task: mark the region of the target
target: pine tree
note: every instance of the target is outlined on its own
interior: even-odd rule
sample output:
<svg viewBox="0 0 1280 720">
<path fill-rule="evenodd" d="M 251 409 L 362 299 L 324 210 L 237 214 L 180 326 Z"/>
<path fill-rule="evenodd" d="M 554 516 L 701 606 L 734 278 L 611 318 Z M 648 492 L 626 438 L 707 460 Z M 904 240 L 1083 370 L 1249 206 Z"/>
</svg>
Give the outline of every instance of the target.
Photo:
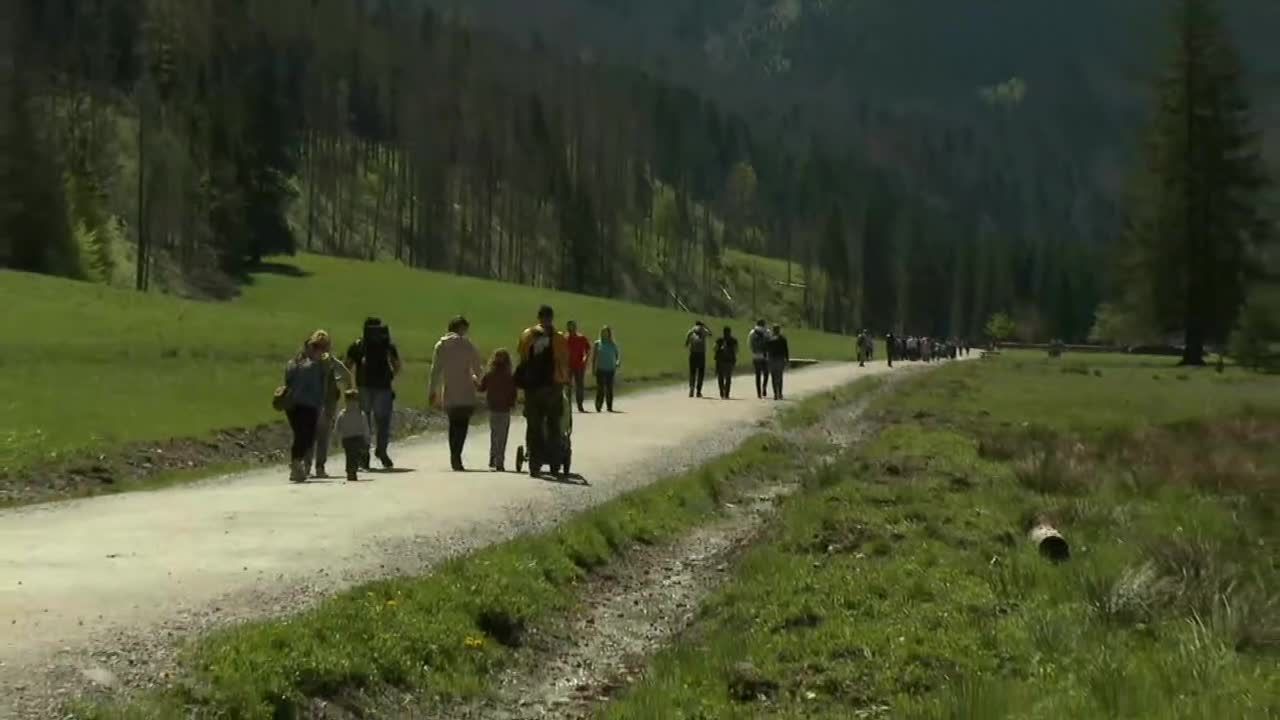
<svg viewBox="0 0 1280 720">
<path fill-rule="evenodd" d="M 1205 343 L 1226 339 L 1245 295 L 1248 276 L 1266 231 L 1258 207 L 1265 182 L 1256 134 L 1251 129 L 1249 106 L 1243 90 L 1239 60 L 1225 30 L 1217 0 L 1181 0 L 1175 19 L 1177 41 L 1168 70 L 1158 85 L 1159 100 L 1146 152 L 1147 162 L 1130 220 L 1131 257 L 1127 272 L 1130 288 L 1145 295 L 1163 328 L 1185 332 L 1184 365 L 1204 365 Z"/>
</svg>

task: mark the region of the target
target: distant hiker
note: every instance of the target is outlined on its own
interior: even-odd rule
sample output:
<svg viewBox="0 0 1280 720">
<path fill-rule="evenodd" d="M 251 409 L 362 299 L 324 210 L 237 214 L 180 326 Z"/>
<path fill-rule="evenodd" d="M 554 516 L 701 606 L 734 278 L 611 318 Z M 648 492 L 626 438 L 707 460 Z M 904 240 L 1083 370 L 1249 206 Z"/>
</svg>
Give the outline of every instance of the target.
<svg viewBox="0 0 1280 720">
<path fill-rule="evenodd" d="M 705 377 L 707 341 L 713 334 L 700 319 L 686 335 L 685 345 L 689 352 L 689 397 L 703 397 L 702 389 Z"/>
<path fill-rule="evenodd" d="M 389 327 L 376 318 L 370 317 L 365 321 L 361 338 L 351 345 L 347 352 L 346 365 L 354 371 L 359 390 L 362 410 L 375 434 L 375 454 L 386 470 L 395 467 L 388 453 L 395 396 L 393 382 L 400 372 L 402 367 L 398 349 L 392 341 Z M 369 470 L 370 462 L 367 456 L 361 466 Z"/>
<path fill-rule="evenodd" d="M 519 364 L 516 371 L 516 383 L 525 393 L 525 416 L 527 420 L 526 443 L 530 458 L 530 475 L 539 478 L 542 465 L 556 466 L 561 464 L 558 457 L 560 420 L 564 410 L 564 388 L 570 380 L 568 340 L 554 328 L 554 309 L 543 305 L 538 312 L 538 323 L 523 332 L 518 346 Z"/>
<path fill-rule="evenodd" d="M 607 407 L 608 412 L 614 412 L 614 395 L 616 376 L 621 366 L 621 352 L 614 339 L 612 330 L 608 325 L 601 328 L 599 339 L 595 344 L 592 356 L 593 373 L 596 380 L 596 396 L 595 401 L 596 411 L 600 412 Z"/>
<path fill-rule="evenodd" d="M 304 471 L 310 476 L 314 459 L 314 478 L 327 478 L 326 464 L 331 443 L 331 435 L 338 413 L 338 409 L 344 392 L 354 388 L 354 380 L 351 373 L 344 364 L 331 354 L 332 340 L 327 332 L 320 330 L 312 335 L 307 343 L 319 353 L 319 362 L 326 366 L 325 381 L 325 403 L 320 412 L 314 444 L 304 460 Z"/>
<path fill-rule="evenodd" d="M 769 334 L 765 320 L 761 318 L 748 336 L 749 346 L 752 356 L 757 396 L 760 400 L 766 398 L 768 394 L 769 376 L 766 347 L 769 339 Z"/>
<path fill-rule="evenodd" d="M 863 330 L 858 335 L 856 339 L 857 351 L 857 356 L 860 367 L 865 367 L 868 360 L 870 359 L 872 350 L 872 342 L 867 332 Z"/>
<path fill-rule="evenodd" d="M 509 433 L 512 412 L 516 405 L 518 392 L 515 384 L 512 359 L 508 351 L 503 348 L 495 351 L 490 361 L 488 369 L 480 383 L 480 390 L 486 394 L 486 402 L 489 413 L 490 441 L 490 451 L 489 468 L 499 472 L 505 472 L 505 456 Z"/>
<path fill-rule="evenodd" d="M 566 326 L 571 376 L 574 386 L 576 404 L 579 411 L 585 413 L 584 403 L 585 395 L 585 378 L 592 346 L 591 341 L 586 337 L 578 333 L 578 325 L 576 321 L 569 321 Z"/>
<path fill-rule="evenodd" d="M 717 378 L 721 398 L 726 400 L 731 398 L 732 379 L 736 369 L 739 343 L 737 339 L 733 337 L 731 328 L 725 327 L 721 338 L 717 339 L 715 345 L 715 358 Z"/>
<path fill-rule="evenodd" d="M 346 478 L 349 483 L 359 481 L 358 473 L 361 463 L 368 453 L 369 437 L 370 433 L 368 423 L 361 410 L 359 392 L 355 389 L 348 389 L 344 394 L 346 405 L 338 417 L 336 425 L 341 441 L 345 457 Z"/>
<path fill-rule="evenodd" d="M 896 344 L 897 340 L 892 332 L 885 335 L 887 361 L 889 368 L 892 368 L 897 350 Z"/>
<path fill-rule="evenodd" d="M 322 352 L 310 342 L 310 337 L 304 344 L 303 350 L 287 364 L 284 379 L 286 400 L 283 405 L 293 435 L 290 454 L 290 481 L 296 483 L 306 482 L 308 475 L 305 465 L 307 454 L 313 449 L 321 411 L 324 407 L 327 366 L 321 360 Z"/>
<path fill-rule="evenodd" d="M 790 361 L 789 345 L 780 325 L 774 325 L 766 349 L 775 400 L 783 400 L 783 386 L 784 376 Z"/>
<path fill-rule="evenodd" d="M 432 407 L 443 408 L 448 416 L 449 428 L 448 432 L 451 467 L 456 472 L 464 471 L 463 452 L 470 425 L 478 400 L 476 389 L 483 373 L 481 356 L 468 338 L 469 324 L 465 317 L 458 316 L 450 322 L 447 334 L 441 338 L 434 348 L 428 394 Z"/>
</svg>

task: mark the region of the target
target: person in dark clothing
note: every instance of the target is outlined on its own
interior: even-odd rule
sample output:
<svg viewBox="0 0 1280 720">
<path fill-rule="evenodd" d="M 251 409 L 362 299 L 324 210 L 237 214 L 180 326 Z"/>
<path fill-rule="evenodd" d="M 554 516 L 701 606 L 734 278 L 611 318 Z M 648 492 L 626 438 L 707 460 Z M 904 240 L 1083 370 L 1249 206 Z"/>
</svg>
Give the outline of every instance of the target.
<svg viewBox="0 0 1280 720">
<path fill-rule="evenodd" d="M 389 328 L 377 318 L 371 317 L 365 320 L 362 337 L 350 346 L 346 355 L 346 366 L 354 372 L 362 409 L 375 435 L 375 454 L 386 470 L 395 467 L 388 453 L 395 396 L 392 383 L 401 370 L 401 362 L 397 347 L 392 341 Z M 361 466 L 367 470 L 371 463 L 366 457 Z"/>
<path fill-rule="evenodd" d="M 896 343 L 896 339 L 893 333 L 889 333 L 885 336 L 888 367 L 892 368 L 897 350 Z"/>
<path fill-rule="evenodd" d="M 720 397 L 725 400 L 730 399 L 733 375 L 736 370 L 738 350 L 739 345 L 737 339 L 733 337 L 731 328 L 725 327 L 723 336 L 715 342 L 715 357 L 717 378 L 719 387 Z"/>
<path fill-rule="evenodd" d="M 748 340 L 752 358 L 756 389 L 758 399 L 764 399 L 768 396 L 769 375 L 766 348 L 769 337 L 766 320 L 760 319 L 749 335 Z"/>
<path fill-rule="evenodd" d="M 305 458 L 314 447 L 320 415 L 325 404 L 326 373 L 330 372 L 327 364 L 322 361 L 324 353 L 317 344 L 308 339 L 304 344 L 303 350 L 287 364 L 284 377 L 284 387 L 288 400 L 285 411 L 293 436 L 290 452 L 290 481 L 296 483 L 306 482 L 308 474 L 305 468 Z"/>
<path fill-rule="evenodd" d="M 703 398 L 702 390 L 705 377 L 707 341 L 713 334 L 700 319 L 686 335 L 685 345 L 689 352 L 689 397 Z"/>
<path fill-rule="evenodd" d="M 775 400 L 783 400 L 783 382 L 785 373 L 790 361 L 789 345 L 780 325 L 775 325 L 766 347 L 767 355 L 774 393 Z"/>
<path fill-rule="evenodd" d="M 518 345 L 519 365 L 516 372 L 517 385 L 525 391 L 526 440 L 531 476 L 540 478 L 543 465 L 555 468 L 563 464 L 558 448 L 559 427 L 564 408 L 564 388 L 570 381 L 569 352 L 567 339 L 554 328 L 554 310 L 548 306 L 542 306 L 538 313 L 538 323 L 523 332 Z"/>
</svg>

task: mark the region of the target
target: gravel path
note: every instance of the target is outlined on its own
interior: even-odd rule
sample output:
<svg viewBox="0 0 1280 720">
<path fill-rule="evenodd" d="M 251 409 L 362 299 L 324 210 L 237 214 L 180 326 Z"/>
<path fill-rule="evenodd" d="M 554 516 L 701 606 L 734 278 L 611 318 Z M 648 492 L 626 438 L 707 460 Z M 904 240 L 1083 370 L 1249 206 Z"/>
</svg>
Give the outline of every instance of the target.
<svg viewBox="0 0 1280 720">
<path fill-rule="evenodd" d="M 402 472 L 376 475 L 373 482 L 348 485 L 340 481 L 291 487 L 282 468 L 255 472 L 162 491 L 90 499 L 0 512 L 0 711 L 0 717 L 29 715 L 24 697 L 43 706 L 74 683 L 135 686 L 164 681 L 161 673 L 176 639 L 232 621 L 294 611 L 319 598 L 364 580 L 421 571 L 444 558 L 551 525 L 565 516 L 728 451 L 775 411 L 775 402 L 691 400 L 680 387 L 619 398 L 623 414 L 575 417 L 574 469 L 585 476 L 589 486 L 544 482 L 513 474 L 451 473 L 442 439 L 404 442 L 392 449 Z M 879 362 L 864 369 L 845 364 L 824 365 L 790 374 L 787 388 L 794 399 L 889 370 Z M 466 459 L 474 468 L 487 465 L 487 429 L 474 429 Z M 511 448 L 523 437 L 523 422 L 513 421 Z M 752 395 L 749 377 L 738 389 Z"/>
</svg>

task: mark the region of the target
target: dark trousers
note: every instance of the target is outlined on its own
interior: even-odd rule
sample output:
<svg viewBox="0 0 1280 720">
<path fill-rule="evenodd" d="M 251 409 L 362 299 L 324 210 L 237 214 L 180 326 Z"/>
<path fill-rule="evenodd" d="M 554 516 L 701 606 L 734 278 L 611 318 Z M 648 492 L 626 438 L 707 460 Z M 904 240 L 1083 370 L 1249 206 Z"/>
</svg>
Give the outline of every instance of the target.
<svg viewBox="0 0 1280 720">
<path fill-rule="evenodd" d="M 574 369 L 571 371 L 575 392 L 575 396 L 576 404 L 579 410 L 583 410 L 586 389 L 585 382 L 586 369 Z"/>
<path fill-rule="evenodd" d="M 614 407 L 614 392 L 616 373 L 615 371 L 597 371 L 596 376 L 596 389 L 595 406 L 598 413 L 605 408 L 612 412 Z"/>
<path fill-rule="evenodd" d="M 700 398 L 702 395 L 706 369 L 706 353 L 690 353 L 689 360 L 689 385 L 691 394 L 696 393 Z"/>
<path fill-rule="evenodd" d="M 365 438 L 357 436 L 343 439 L 342 444 L 345 456 L 346 475 L 348 480 L 356 480 L 359 470 L 368 452 L 368 444 Z"/>
<path fill-rule="evenodd" d="M 525 415 L 527 421 L 526 438 L 531 473 L 536 473 L 544 466 L 558 465 L 559 429 L 560 418 L 563 411 L 564 396 L 560 387 L 553 385 L 548 387 L 526 390 Z"/>
<path fill-rule="evenodd" d="M 775 398 L 779 400 L 783 399 L 783 383 L 786 367 L 785 361 L 771 361 L 769 365 Z"/>
<path fill-rule="evenodd" d="M 448 408 L 447 413 L 449 424 L 448 434 L 451 460 L 453 467 L 461 465 L 462 456 L 470 425 L 475 409 L 472 405 L 460 407 Z"/>
<path fill-rule="evenodd" d="M 733 363 L 721 363 L 716 365 L 718 385 L 721 399 L 730 399 L 731 393 L 733 374 L 736 368 Z"/>
<path fill-rule="evenodd" d="M 291 460 L 295 462 L 303 461 L 314 446 L 320 411 L 318 408 L 298 405 L 287 411 L 286 415 L 293 434 L 293 439 L 291 447 Z"/>
<path fill-rule="evenodd" d="M 767 396 L 769 387 L 769 366 L 767 360 L 763 359 L 758 359 L 753 361 L 753 365 L 755 377 L 755 383 L 758 398 L 764 398 Z"/>
</svg>

